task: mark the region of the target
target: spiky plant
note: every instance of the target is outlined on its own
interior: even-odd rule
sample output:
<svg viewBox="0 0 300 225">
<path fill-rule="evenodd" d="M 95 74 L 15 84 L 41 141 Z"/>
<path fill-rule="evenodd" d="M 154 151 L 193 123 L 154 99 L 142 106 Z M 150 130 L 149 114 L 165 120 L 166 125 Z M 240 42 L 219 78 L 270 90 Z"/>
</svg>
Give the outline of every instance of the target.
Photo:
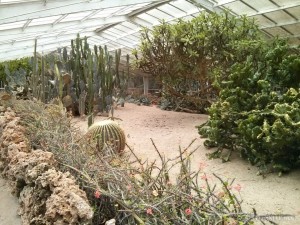
<svg viewBox="0 0 300 225">
<path fill-rule="evenodd" d="M 101 152 L 105 146 L 105 145 L 109 145 L 113 148 L 115 152 L 120 153 L 124 150 L 126 141 L 125 134 L 121 127 L 115 122 L 111 120 L 102 120 L 104 121 L 97 122 L 92 125 L 88 130 L 85 136 L 91 142 L 97 143 L 97 147 Z"/>
</svg>

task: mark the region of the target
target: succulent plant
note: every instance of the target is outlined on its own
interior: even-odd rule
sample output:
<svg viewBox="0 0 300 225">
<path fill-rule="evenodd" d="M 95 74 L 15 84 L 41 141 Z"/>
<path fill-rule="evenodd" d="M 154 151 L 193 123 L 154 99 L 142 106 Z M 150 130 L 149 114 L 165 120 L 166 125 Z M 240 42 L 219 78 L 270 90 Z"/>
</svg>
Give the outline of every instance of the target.
<svg viewBox="0 0 300 225">
<path fill-rule="evenodd" d="M 82 91 L 82 92 L 79 97 L 79 113 L 81 117 L 85 115 L 85 103 L 87 94 L 86 91 Z"/>
<path fill-rule="evenodd" d="M 126 141 L 125 134 L 121 127 L 115 122 L 111 120 L 105 120 L 95 123 L 90 127 L 85 135 L 90 142 L 97 142 L 97 146 L 100 151 L 102 151 L 106 144 L 112 147 L 115 152 L 120 153 L 124 150 Z"/>
</svg>

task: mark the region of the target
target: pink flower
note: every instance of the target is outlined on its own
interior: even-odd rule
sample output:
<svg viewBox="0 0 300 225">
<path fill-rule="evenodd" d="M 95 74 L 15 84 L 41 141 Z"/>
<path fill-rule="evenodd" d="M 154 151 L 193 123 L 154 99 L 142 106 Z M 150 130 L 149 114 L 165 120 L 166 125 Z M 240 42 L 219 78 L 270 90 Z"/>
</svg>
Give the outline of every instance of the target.
<svg viewBox="0 0 300 225">
<path fill-rule="evenodd" d="M 95 198 L 99 199 L 101 195 L 100 191 L 96 190 L 94 193 Z"/>
<path fill-rule="evenodd" d="M 189 216 L 190 215 L 192 214 L 192 210 L 190 208 L 186 208 L 188 209 L 185 209 L 185 214 Z"/>
<path fill-rule="evenodd" d="M 203 170 L 209 165 L 205 162 L 200 162 L 199 167 L 200 170 Z"/>
<path fill-rule="evenodd" d="M 201 187 L 202 189 L 206 189 L 208 187 L 206 185 L 202 185 Z"/>
<path fill-rule="evenodd" d="M 242 185 L 238 184 L 237 185 L 233 187 L 236 191 L 240 192 L 242 187 L 240 186 Z"/>
<path fill-rule="evenodd" d="M 205 174 L 201 176 L 201 179 L 207 181 L 208 179 L 207 175 Z"/>
<path fill-rule="evenodd" d="M 147 207 L 146 212 L 148 215 L 153 215 L 153 213 L 152 208 L 148 208 Z"/>
<path fill-rule="evenodd" d="M 131 185 L 127 185 L 126 187 L 128 191 L 132 190 L 132 186 Z"/>
</svg>

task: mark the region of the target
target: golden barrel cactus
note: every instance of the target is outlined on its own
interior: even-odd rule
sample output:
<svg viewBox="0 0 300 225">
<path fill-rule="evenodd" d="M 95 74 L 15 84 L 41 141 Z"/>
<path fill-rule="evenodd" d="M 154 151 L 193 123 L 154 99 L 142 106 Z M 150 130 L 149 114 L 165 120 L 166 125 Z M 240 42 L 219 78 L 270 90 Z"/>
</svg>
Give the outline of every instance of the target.
<svg viewBox="0 0 300 225">
<path fill-rule="evenodd" d="M 110 146 L 114 149 L 114 151 L 118 153 L 122 152 L 125 148 L 125 144 L 126 140 L 124 131 L 121 128 L 117 123 L 111 120 L 102 120 L 104 121 L 97 122 L 92 125 L 88 130 L 86 134 L 88 141 L 96 141 L 98 145 L 100 151 L 102 151 L 105 145 L 106 144 Z"/>
</svg>

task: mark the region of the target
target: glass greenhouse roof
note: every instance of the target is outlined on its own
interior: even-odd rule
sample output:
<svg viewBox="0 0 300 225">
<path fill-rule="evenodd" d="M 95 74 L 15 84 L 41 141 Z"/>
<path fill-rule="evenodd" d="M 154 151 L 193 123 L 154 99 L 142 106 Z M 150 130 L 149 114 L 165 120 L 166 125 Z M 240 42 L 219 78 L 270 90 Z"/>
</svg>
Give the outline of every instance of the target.
<svg viewBox="0 0 300 225">
<path fill-rule="evenodd" d="M 268 37 L 272 38 L 278 36 L 288 38 L 291 45 L 300 45 L 300 0 L 186 0 L 69 0 L 65 1 L 53 0 L 0 0 L 0 61 L 1 61 L 33 55 L 34 43 L 36 38 L 38 45 L 37 51 L 41 53 L 47 53 L 55 50 L 59 47 L 70 47 L 70 40 L 76 38 L 77 33 L 88 38 L 90 44 L 107 45 L 110 50 L 118 48 L 122 48 L 123 55 L 129 53 L 139 42 L 139 31 L 143 26 L 150 27 L 159 24 L 160 20 L 164 20 L 171 23 L 175 21 L 179 18 L 190 19 L 196 16 L 203 10 L 210 12 L 214 11 L 219 13 L 226 9 L 230 9 L 233 15 L 240 15 L 245 14 L 249 17 L 256 19 L 262 31 Z"/>
</svg>

